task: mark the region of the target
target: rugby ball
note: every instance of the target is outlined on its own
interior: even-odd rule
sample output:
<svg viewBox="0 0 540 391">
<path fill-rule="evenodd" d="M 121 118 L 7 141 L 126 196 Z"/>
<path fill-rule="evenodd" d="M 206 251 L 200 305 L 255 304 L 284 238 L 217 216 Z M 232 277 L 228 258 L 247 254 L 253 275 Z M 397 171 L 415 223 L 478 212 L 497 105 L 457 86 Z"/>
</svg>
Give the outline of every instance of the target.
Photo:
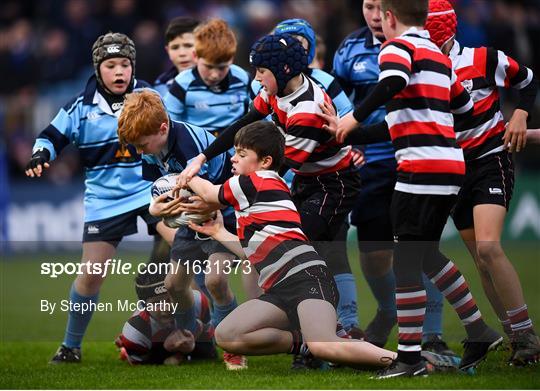
<svg viewBox="0 0 540 391">
<path fill-rule="evenodd" d="M 164 224 L 171 228 L 178 228 L 187 225 L 190 221 L 199 224 L 209 220 L 215 218 L 217 212 L 213 212 L 208 214 L 202 214 L 186 212 L 183 212 L 179 215 L 163 218 Z M 169 201 L 174 199 L 172 191 L 176 185 L 178 174 L 168 174 L 158 179 L 152 184 L 151 191 L 152 197 L 153 199 L 163 194 L 167 194 L 167 200 Z M 181 189 L 178 196 L 184 200 L 182 202 L 188 203 L 190 197 L 196 194 L 187 189 Z"/>
</svg>

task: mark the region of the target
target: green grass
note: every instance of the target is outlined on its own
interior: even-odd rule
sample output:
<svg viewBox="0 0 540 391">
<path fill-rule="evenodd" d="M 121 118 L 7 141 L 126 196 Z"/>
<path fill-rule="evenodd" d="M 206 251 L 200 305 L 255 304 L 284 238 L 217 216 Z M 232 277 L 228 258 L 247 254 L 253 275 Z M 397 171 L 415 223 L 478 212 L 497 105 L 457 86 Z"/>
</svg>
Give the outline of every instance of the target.
<svg viewBox="0 0 540 391">
<path fill-rule="evenodd" d="M 321 372 L 298 373 L 289 370 L 290 356 L 249 357 L 249 370 L 238 373 L 227 372 L 221 362 L 195 362 L 176 367 L 153 366 L 132 367 L 118 360 L 113 340 L 130 313 L 112 312 L 96 313 L 89 327 L 83 348 L 83 365 L 53 366 L 47 364 L 62 338 L 66 319 L 66 313 L 45 314 L 40 312 L 39 304 L 41 299 L 58 300 L 65 299 L 73 278 L 66 276 L 53 279 L 40 275 L 40 261 L 66 259 L 77 261 L 79 253 L 54 258 L 46 254 L 28 256 L 0 262 L 0 388 L 123 389 L 311 389 L 415 388 L 436 389 L 540 389 L 539 367 L 513 368 L 505 366 L 509 351 L 494 352 L 478 369 L 476 376 L 451 374 L 430 376 L 424 379 L 397 379 L 385 381 L 369 380 L 370 373 L 344 369 Z M 540 252 L 536 243 L 509 243 L 506 250 L 521 277 L 532 320 L 540 321 L 540 263 Z M 498 327 L 496 318 L 481 289 L 477 274 L 462 245 L 454 243 L 445 245 L 445 253 L 456 262 L 470 283 L 486 321 L 494 327 Z M 110 276 L 103 288 L 100 300 L 104 302 L 135 298 L 132 282 L 134 276 Z M 359 270 L 354 249 L 350 254 L 354 272 L 358 277 L 360 323 L 365 327 L 375 311 L 375 303 Z M 445 338 L 454 350 L 461 352 L 459 341 L 465 336 L 458 319 L 449 306 L 445 306 L 444 321 Z M 132 261 L 145 261 L 145 255 L 123 253 L 116 258 Z M 238 278 L 233 278 L 233 288 L 242 300 Z M 396 348 L 395 329 L 388 347 Z"/>
</svg>

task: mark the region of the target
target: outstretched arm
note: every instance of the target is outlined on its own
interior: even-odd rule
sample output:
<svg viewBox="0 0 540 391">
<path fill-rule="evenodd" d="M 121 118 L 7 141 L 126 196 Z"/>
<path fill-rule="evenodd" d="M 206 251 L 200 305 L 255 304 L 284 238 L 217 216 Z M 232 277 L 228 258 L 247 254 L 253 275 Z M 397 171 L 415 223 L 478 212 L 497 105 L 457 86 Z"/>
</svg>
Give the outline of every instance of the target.
<svg viewBox="0 0 540 391">
<path fill-rule="evenodd" d="M 193 177 L 188 183 L 188 185 L 191 189 L 194 192 L 203 199 L 206 203 L 214 204 L 219 202 L 219 190 L 222 185 L 213 185 L 210 181 L 203 179 L 199 177 Z"/>
</svg>

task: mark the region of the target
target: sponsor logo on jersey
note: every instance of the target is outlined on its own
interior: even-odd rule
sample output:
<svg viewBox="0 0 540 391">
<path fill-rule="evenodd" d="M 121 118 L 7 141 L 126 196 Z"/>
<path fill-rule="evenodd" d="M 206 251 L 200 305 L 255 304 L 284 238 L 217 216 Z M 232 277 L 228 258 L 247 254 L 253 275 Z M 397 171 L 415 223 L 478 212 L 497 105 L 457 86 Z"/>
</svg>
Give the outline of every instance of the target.
<svg viewBox="0 0 540 391">
<path fill-rule="evenodd" d="M 98 112 L 92 111 L 88 113 L 87 118 L 89 121 L 98 120 L 96 119 L 100 118 L 100 114 Z"/>
<path fill-rule="evenodd" d="M 312 287 L 311 287 L 309 291 L 310 294 L 319 294 L 318 290 L 316 289 L 318 288 Z"/>
<path fill-rule="evenodd" d="M 120 46 L 118 45 L 111 45 L 107 47 L 107 53 L 113 54 L 111 53 L 119 53 L 120 51 Z"/>
<path fill-rule="evenodd" d="M 463 80 L 461 83 L 465 90 L 470 94 L 473 88 L 473 81 L 471 80 Z"/>
<path fill-rule="evenodd" d="M 195 108 L 198 110 L 208 110 L 209 108 L 209 106 L 207 102 L 205 101 L 198 101 L 194 103 Z"/>
<path fill-rule="evenodd" d="M 123 102 L 117 102 L 113 103 L 111 107 L 113 110 L 114 111 L 120 110 L 123 106 Z"/>
<path fill-rule="evenodd" d="M 87 233 L 90 234 L 99 234 L 100 232 L 100 230 L 98 226 L 96 225 L 89 225 L 87 228 Z"/>
<path fill-rule="evenodd" d="M 495 195 L 503 195 L 503 193 L 501 189 L 499 188 L 491 188 L 490 186 L 489 191 L 489 193 Z"/>
<path fill-rule="evenodd" d="M 367 68 L 366 67 L 367 62 L 365 61 L 358 61 L 360 62 L 355 62 L 353 65 L 353 70 L 358 73 L 361 73 L 365 72 Z"/>
</svg>

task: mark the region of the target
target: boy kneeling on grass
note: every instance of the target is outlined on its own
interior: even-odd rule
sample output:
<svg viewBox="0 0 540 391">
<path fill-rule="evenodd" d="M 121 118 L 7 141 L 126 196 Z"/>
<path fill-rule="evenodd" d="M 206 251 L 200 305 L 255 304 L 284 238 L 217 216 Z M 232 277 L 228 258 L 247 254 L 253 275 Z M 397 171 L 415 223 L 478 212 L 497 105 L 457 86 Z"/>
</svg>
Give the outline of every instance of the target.
<svg viewBox="0 0 540 391">
<path fill-rule="evenodd" d="M 292 200 L 287 184 L 277 173 L 284 159 L 285 140 L 276 126 L 268 121 L 257 121 L 242 128 L 234 138 L 235 154 L 231 159 L 234 176 L 221 185 L 215 185 L 199 177 L 192 178 L 188 183 L 189 187 L 208 203 L 217 203 L 234 207 L 237 218 L 237 237 L 224 229 L 221 217 L 200 226 L 190 222 L 190 229 L 213 237 L 241 258 L 247 258 L 259 273 L 259 286 L 265 291 L 260 297 L 241 304 L 224 319 L 215 330 L 216 343 L 228 351 L 238 354 L 259 355 L 283 353 L 312 355 L 321 359 L 342 364 L 384 367 L 390 364 L 397 354 L 363 341 L 341 338 L 336 335 L 337 320 L 335 307 L 338 300 L 337 289 L 325 263 L 311 245 L 302 230 L 300 216 Z"/>
</svg>

